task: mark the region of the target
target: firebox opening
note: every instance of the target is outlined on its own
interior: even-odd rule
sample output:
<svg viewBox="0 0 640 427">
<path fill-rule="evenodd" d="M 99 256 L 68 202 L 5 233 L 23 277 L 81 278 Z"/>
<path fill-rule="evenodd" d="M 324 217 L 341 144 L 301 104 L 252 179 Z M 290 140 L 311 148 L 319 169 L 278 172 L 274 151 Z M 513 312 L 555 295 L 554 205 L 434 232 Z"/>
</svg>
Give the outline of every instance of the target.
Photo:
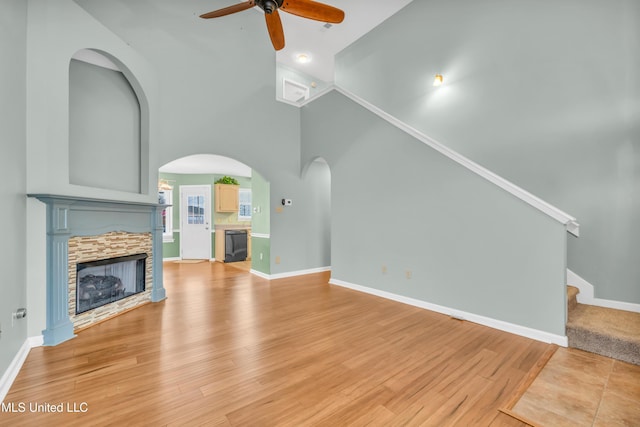
<svg viewBox="0 0 640 427">
<path fill-rule="evenodd" d="M 125 256 L 80 263 L 76 265 L 76 315 L 145 291 L 145 267 L 147 254 L 137 254 L 135 255 Z"/>
</svg>

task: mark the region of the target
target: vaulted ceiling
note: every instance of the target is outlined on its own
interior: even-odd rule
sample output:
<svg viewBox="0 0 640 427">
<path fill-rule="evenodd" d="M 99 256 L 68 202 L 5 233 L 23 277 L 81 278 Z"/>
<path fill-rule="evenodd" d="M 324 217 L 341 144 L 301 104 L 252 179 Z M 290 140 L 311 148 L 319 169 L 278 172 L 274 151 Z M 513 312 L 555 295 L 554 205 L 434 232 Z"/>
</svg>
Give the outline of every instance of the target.
<svg viewBox="0 0 640 427">
<path fill-rule="evenodd" d="M 286 13 L 280 13 L 284 29 L 286 45 L 284 49 L 276 53 L 276 61 L 296 70 L 297 69 L 322 81 L 330 82 L 334 81 L 334 55 L 343 49 L 408 4 L 412 0 L 321 0 L 345 11 L 345 20 L 326 29 L 324 23 L 302 18 Z M 217 26 L 220 19 L 240 26 L 247 25 L 259 25 L 264 33 L 265 49 L 272 49 L 264 21 L 248 14 L 264 14 L 258 7 L 239 13 L 209 20 L 199 19 L 200 14 L 244 2 L 240 0 L 73 0 L 78 4 L 107 24 L 116 23 L 120 27 L 133 31 L 137 27 L 144 27 L 150 37 L 157 40 L 159 50 L 173 36 L 185 36 L 200 33 L 204 28 Z M 306 64 L 298 64 L 294 59 L 300 52 L 311 56 L 312 61 Z M 198 43 L 206 44 L 206 40 L 198 39 Z"/>
</svg>

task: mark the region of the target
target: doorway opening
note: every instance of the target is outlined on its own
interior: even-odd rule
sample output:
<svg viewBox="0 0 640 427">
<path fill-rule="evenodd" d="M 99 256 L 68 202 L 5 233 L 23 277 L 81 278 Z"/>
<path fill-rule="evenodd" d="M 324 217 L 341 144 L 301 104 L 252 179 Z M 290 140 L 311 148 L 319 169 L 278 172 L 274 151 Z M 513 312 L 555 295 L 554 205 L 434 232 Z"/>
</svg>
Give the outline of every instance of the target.
<svg viewBox="0 0 640 427">
<path fill-rule="evenodd" d="M 181 158 L 168 163 L 159 169 L 159 203 L 168 205 L 163 214 L 163 260 L 186 262 L 201 260 L 221 262 L 237 262 L 241 257 L 240 251 L 232 257 L 227 256 L 227 231 L 242 231 L 246 239 L 245 259 L 251 270 L 259 274 L 270 274 L 270 252 L 269 184 L 256 170 L 245 164 L 227 157 L 208 154 L 200 154 Z"/>
</svg>

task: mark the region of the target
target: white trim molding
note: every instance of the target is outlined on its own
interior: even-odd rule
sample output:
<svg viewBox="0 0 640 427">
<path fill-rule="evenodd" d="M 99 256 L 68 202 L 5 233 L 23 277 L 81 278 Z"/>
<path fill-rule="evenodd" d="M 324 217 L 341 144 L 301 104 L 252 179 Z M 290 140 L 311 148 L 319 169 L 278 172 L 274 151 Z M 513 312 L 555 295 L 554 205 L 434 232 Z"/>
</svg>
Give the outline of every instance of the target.
<svg viewBox="0 0 640 427">
<path fill-rule="evenodd" d="M 347 282 L 337 279 L 331 278 L 329 283 L 335 285 L 381 297 L 387 299 L 417 307 L 447 315 L 459 320 L 465 320 L 495 329 L 511 333 L 542 342 L 556 344 L 564 347 L 568 347 L 568 338 L 565 336 L 558 335 L 495 319 L 455 309 L 392 293 Z"/>
<path fill-rule="evenodd" d="M 258 271 L 259 270 L 250 269 L 250 273 L 257 276 L 267 280 L 270 280 L 270 276 L 269 274 Z"/>
<path fill-rule="evenodd" d="M 579 292 L 577 296 L 577 302 L 582 304 L 591 305 L 627 311 L 640 313 L 640 304 L 631 303 L 619 301 L 595 298 L 594 293 L 594 286 L 578 275 L 569 269 L 567 269 L 567 285 L 571 285 L 579 289 Z"/>
<path fill-rule="evenodd" d="M 334 84 L 312 98 L 299 105 L 303 106 L 333 90 L 345 96 L 389 123 L 441 153 L 445 156 L 532 206 L 563 224 L 569 233 L 579 237 L 579 224 L 575 218 L 518 186 L 485 168 L 407 124 L 351 92 Z"/>
<path fill-rule="evenodd" d="M 260 272 L 256 270 L 251 269 L 250 272 L 255 275 L 263 278 L 269 280 L 273 280 L 292 277 L 305 275 L 318 273 L 322 272 L 331 271 L 331 267 L 329 266 L 327 267 L 321 267 L 302 270 L 273 274 L 268 274 Z"/>
<path fill-rule="evenodd" d="M 251 235 L 251 237 L 261 238 L 268 239 L 270 238 L 270 234 L 260 233 L 256 233 L 252 232 Z"/>
<path fill-rule="evenodd" d="M 29 354 L 31 348 L 42 346 L 43 342 L 43 337 L 41 334 L 40 336 L 28 337 L 20 348 L 4 373 L 0 379 L 0 402 L 3 402 L 20 370 Z"/>
</svg>

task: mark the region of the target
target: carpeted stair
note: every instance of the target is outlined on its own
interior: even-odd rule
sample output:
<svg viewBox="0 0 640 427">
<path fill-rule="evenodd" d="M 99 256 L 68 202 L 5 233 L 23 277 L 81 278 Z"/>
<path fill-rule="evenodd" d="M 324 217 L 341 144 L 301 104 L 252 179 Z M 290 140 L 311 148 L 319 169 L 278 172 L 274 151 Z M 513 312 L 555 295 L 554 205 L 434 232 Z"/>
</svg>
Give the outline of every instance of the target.
<svg viewBox="0 0 640 427">
<path fill-rule="evenodd" d="M 632 312 L 577 303 L 578 289 L 572 286 L 567 286 L 568 302 L 568 318 L 566 329 L 569 346 L 634 364 L 640 366 L 640 313 Z"/>
</svg>

